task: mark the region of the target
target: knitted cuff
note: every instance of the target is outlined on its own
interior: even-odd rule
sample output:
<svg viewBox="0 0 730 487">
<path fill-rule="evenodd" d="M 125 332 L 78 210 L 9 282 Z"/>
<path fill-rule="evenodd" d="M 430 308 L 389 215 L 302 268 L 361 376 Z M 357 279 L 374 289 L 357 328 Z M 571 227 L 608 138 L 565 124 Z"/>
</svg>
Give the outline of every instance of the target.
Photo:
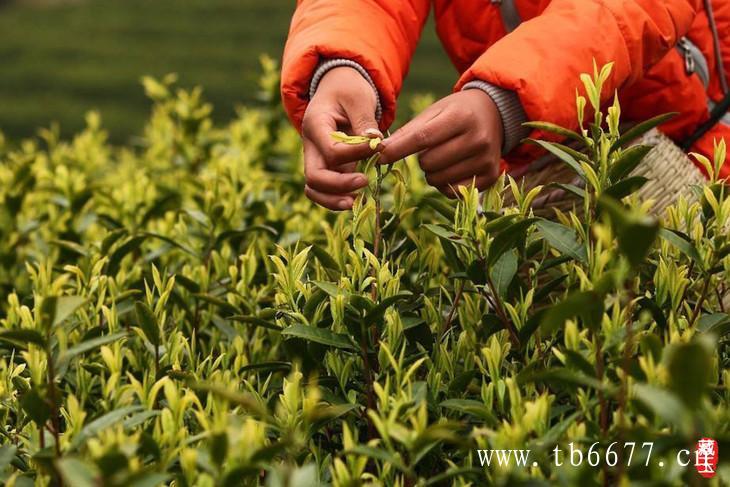
<svg viewBox="0 0 730 487">
<path fill-rule="evenodd" d="M 464 85 L 463 90 L 470 89 L 480 89 L 490 96 L 496 105 L 500 114 L 503 126 L 504 136 L 502 151 L 503 155 L 508 153 L 518 145 L 520 141 L 529 135 L 531 129 L 522 125 L 523 123 L 527 122 L 527 117 L 517 94 L 513 91 L 505 89 L 484 81 L 478 80 L 474 80 Z"/>
<path fill-rule="evenodd" d="M 331 59 L 320 63 L 320 64 L 315 71 L 310 84 L 309 95 L 310 100 L 313 97 L 322 78 L 328 71 L 336 67 L 346 66 L 354 69 L 359 72 L 372 87 L 376 96 L 376 112 L 375 116 L 377 121 L 380 121 L 382 114 L 382 107 L 379 94 L 376 85 L 367 71 L 358 63 L 354 61 L 346 59 Z"/>
</svg>

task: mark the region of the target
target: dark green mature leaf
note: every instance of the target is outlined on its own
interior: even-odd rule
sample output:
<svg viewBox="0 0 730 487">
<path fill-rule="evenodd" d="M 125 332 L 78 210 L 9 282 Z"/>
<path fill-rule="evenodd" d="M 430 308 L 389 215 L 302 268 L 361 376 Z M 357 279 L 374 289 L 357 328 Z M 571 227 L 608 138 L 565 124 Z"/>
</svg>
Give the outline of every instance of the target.
<svg viewBox="0 0 730 487">
<path fill-rule="evenodd" d="M 494 264 L 490 269 L 491 278 L 494 285 L 499 296 L 505 297 L 510 284 L 516 275 L 518 268 L 518 259 L 517 252 L 513 250 L 504 253 Z"/>
<path fill-rule="evenodd" d="M 56 299 L 56 307 L 53 322 L 54 327 L 58 325 L 64 321 L 79 309 L 88 299 L 81 296 L 61 296 Z"/>
<path fill-rule="evenodd" d="M 30 329 L 15 329 L 13 330 L 7 330 L 0 332 L 0 341 L 5 341 L 19 348 L 25 349 L 29 343 L 45 348 L 46 344 L 46 340 L 38 331 Z"/>
<path fill-rule="evenodd" d="M 97 487 L 98 481 L 100 474 L 97 467 L 92 464 L 87 463 L 79 459 L 71 457 L 57 459 L 55 463 L 57 469 L 64 481 L 66 485 L 77 487 Z"/>
<path fill-rule="evenodd" d="M 680 399 L 675 395 L 669 391 L 647 384 L 636 384 L 633 389 L 634 397 L 645 405 L 656 415 L 668 423 L 678 425 L 682 425 L 689 416 L 689 412 Z"/>
<path fill-rule="evenodd" d="M 456 411 L 476 417 L 490 424 L 496 424 L 496 419 L 490 408 L 486 406 L 483 402 L 467 399 L 448 399 L 440 403 L 439 406 L 448 409 Z"/>
<path fill-rule="evenodd" d="M 610 180 L 615 183 L 621 180 L 630 174 L 640 164 L 643 159 L 653 148 L 652 146 L 642 145 L 634 145 L 624 151 L 618 159 L 613 163 L 608 172 Z"/>
<path fill-rule="evenodd" d="M 64 351 L 59 357 L 57 363 L 57 369 L 63 369 L 71 359 L 77 356 L 107 344 L 112 343 L 128 335 L 126 332 L 117 332 L 117 333 L 96 337 L 82 342 Z"/>
<path fill-rule="evenodd" d="M 548 151 L 570 167 L 583 181 L 587 180 L 585 172 L 577 160 L 571 155 L 552 143 L 540 140 L 530 140 L 531 143 L 538 145 Z"/>
<path fill-rule="evenodd" d="M 634 193 L 643 187 L 648 181 L 647 177 L 639 176 L 633 176 L 624 179 L 605 189 L 603 193 L 617 200 L 620 200 Z"/>
<path fill-rule="evenodd" d="M 586 197 L 586 193 L 584 189 L 572 184 L 556 183 L 551 183 L 546 186 L 551 187 L 555 187 L 579 197 L 579 198 L 583 199 Z"/>
<path fill-rule="evenodd" d="M 602 317 L 604 306 L 602 297 L 597 293 L 593 291 L 582 291 L 580 292 L 575 292 L 559 303 L 550 308 L 545 314 L 542 320 L 541 326 L 549 332 L 553 331 L 563 326 L 566 320 L 578 317 L 584 321 L 585 325 L 593 328 L 599 326 Z"/>
<path fill-rule="evenodd" d="M 546 122 L 531 122 L 524 122 L 522 125 L 529 128 L 551 133 L 583 143 L 584 141 L 583 137 L 577 133 L 573 131 L 552 123 Z"/>
<path fill-rule="evenodd" d="M 518 375 L 518 384 L 537 383 L 546 383 L 557 386 L 580 387 L 589 387 L 597 390 L 606 391 L 610 390 L 594 377 L 586 375 L 580 372 L 571 370 L 563 367 L 558 367 L 545 370 L 528 370 Z"/>
<path fill-rule="evenodd" d="M 208 393 L 241 407 L 247 411 L 262 416 L 267 416 L 268 412 L 264 406 L 257 401 L 255 397 L 248 393 L 244 393 L 230 388 L 224 385 L 204 382 L 195 382 L 190 384 L 190 387 L 197 392 L 203 392 Z"/>
<path fill-rule="evenodd" d="M 254 316 L 233 315 L 227 318 L 228 320 L 252 325 L 277 331 L 281 331 L 282 327 L 274 322 Z"/>
<path fill-rule="evenodd" d="M 26 415 L 41 428 L 52 415 L 52 410 L 50 402 L 39 393 L 38 389 L 34 388 L 25 393 L 20 400 L 20 405 Z"/>
<path fill-rule="evenodd" d="M 547 220 L 541 219 L 536 222 L 536 227 L 545 240 L 554 248 L 563 254 L 568 256 L 583 263 L 587 263 L 587 254 L 584 246 L 578 241 L 578 237 L 575 231 L 571 228 L 559 223 Z"/>
<path fill-rule="evenodd" d="M 446 240 L 449 242 L 458 244 L 462 245 L 466 245 L 466 243 L 461 236 L 448 229 L 447 229 L 440 225 L 432 224 L 426 224 L 421 226 L 425 229 L 442 239 Z"/>
<path fill-rule="evenodd" d="M 656 239 L 660 229 L 659 223 L 656 219 L 634 213 L 625 208 L 622 204 L 607 196 L 601 196 L 599 200 L 599 208 L 607 213 L 612 223 L 617 237 L 619 250 L 627 259 L 633 267 L 639 266 L 645 259 Z"/>
<path fill-rule="evenodd" d="M 383 449 L 375 447 L 363 445 L 355 445 L 343 453 L 346 455 L 358 455 L 363 456 L 384 462 L 406 473 L 410 473 L 410 471 L 403 462 L 399 455 L 391 453 Z"/>
<path fill-rule="evenodd" d="M 376 324 L 382 319 L 385 312 L 389 307 L 394 305 L 399 302 L 412 298 L 414 296 L 409 293 L 400 293 L 384 299 L 371 310 L 368 313 L 365 317 L 364 322 L 367 324 Z"/>
<path fill-rule="evenodd" d="M 657 116 L 642 123 L 636 125 L 620 136 L 611 148 L 612 151 L 638 138 L 647 132 L 673 118 L 678 113 L 674 112 Z"/>
<path fill-rule="evenodd" d="M 319 281 L 311 281 L 315 286 L 323 291 L 328 295 L 332 297 L 336 297 L 339 295 L 346 295 L 347 293 L 345 290 L 338 287 L 335 283 Z"/>
<path fill-rule="evenodd" d="M 311 244 L 311 250 L 323 268 L 333 271 L 339 272 L 340 270 L 339 266 L 332 256 L 323 248 L 316 244 Z"/>
<path fill-rule="evenodd" d="M 690 342 L 670 347 L 667 357 L 670 387 L 687 406 L 694 409 L 699 407 L 707 390 L 712 372 L 713 348 L 707 340 L 696 339 Z"/>
<path fill-rule="evenodd" d="M 118 272 L 124 257 L 140 248 L 140 247 L 146 238 L 144 235 L 137 235 L 129 238 L 114 251 L 109 258 L 106 271 L 108 275 L 115 276 Z"/>
<path fill-rule="evenodd" d="M 152 232 L 144 232 L 144 236 L 160 240 L 174 247 L 179 249 L 192 256 L 197 257 L 198 254 L 193 250 L 182 244 L 178 241 L 164 235 Z"/>
<path fill-rule="evenodd" d="M 704 333 L 711 333 L 717 335 L 718 337 L 722 337 L 730 332 L 730 314 L 724 313 L 713 313 L 715 314 L 704 315 L 700 317 L 697 323 L 697 330 Z"/>
<path fill-rule="evenodd" d="M 317 343 L 335 348 L 352 351 L 356 351 L 357 349 L 348 335 L 335 333 L 330 330 L 302 324 L 294 324 L 282 331 L 282 335 L 289 336 L 302 339 L 306 341 Z"/>
<path fill-rule="evenodd" d="M 487 260 L 487 265 L 491 267 L 505 252 L 514 248 L 525 241 L 528 228 L 538 219 L 534 218 L 529 218 L 515 222 L 496 235 L 489 248 Z"/>
<path fill-rule="evenodd" d="M 704 270 L 705 268 L 704 262 L 697 249 L 687 236 L 671 229 L 661 229 L 659 232 L 659 236 L 668 242 L 701 268 Z"/>
<path fill-rule="evenodd" d="M 138 301 L 135 304 L 135 309 L 137 317 L 137 321 L 139 326 L 142 330 L 149 342 L 156 347 L 160 345 L 160 330 L 153 312 L 144 302 Z"/>
<path fill-rule="evenodd" d="M 264 225 L 255 225 L 244 229 L 236 230 L 228 230 L 221 233 L 216 237 L 213 248 L 219 249 L 223 243 L 229 240 L 241 238 L 255 232 L 268 234 L 274 238 L 278 236 L 277 230 L 270 226 Z"/>
<path fill-rule="evenodd" d="M 18 449 L 15 445 L 7 444 L 0 446 L 0 472 L 2 472 L 14 459 Z"/>
<path fill-rule="evenodd" d="M 111 411 L 92 421 L 85 425 L 82 429 L 73 439 L 71 445 L 71 449 L 75 450 L 87 440 L 93 437 L 101 431 L 121 421 L 124 417 L 140 411 L 144 410 L 144 407 L 138 405 L 125 407 Z"/>
</svg>

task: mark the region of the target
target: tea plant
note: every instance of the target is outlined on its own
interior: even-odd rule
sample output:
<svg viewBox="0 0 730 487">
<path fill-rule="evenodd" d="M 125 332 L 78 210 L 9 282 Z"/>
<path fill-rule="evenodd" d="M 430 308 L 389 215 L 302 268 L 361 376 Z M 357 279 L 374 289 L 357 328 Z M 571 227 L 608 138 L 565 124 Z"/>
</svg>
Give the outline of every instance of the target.
<svg viewBox="0 0 730 487">
<path fill-rule="evenodd" d="M 726 145 L 718 143 L 713 162 L 698 156 L 711 178 L 692 201 L 682 199 L 659 220 L 649 216 L 651 202 L 640 202 L 634 193 L 645 181 L 630 174 L 650 148 L 626 144 L 666 119 L 662 116 L 620 133 L 618 101 L 602 113 L 601 89 L 611 66 L 582 78 L 586 96 L 578 96 L 578 132 L 539 122 L 531 125 L 579 145 L 535 141 L 572 168 L 584 184 L 560 186 L 579 198 L 575 210 L 547 219 L 535 217 L 530 204 L 543 188 L 528 191 L 508 177 L 483 195 L 463 187 L 458 201 L 446 200 L 427 188 L 413 157 L 381 169 L 374 158 L 364 164 L 373 186 L 357 198 L 352 212 L 334 214 L 312 205 L 303 195 L 302 159 L 297 134 L 287 126 L 277 102 L 275 65 L 266 60 L 261 107 L 243 107 L 227 127 L 214 127 L 200 90 L 179 90 L 173 77 L 143 82 L 155 105 L 143 137 L 127 148 L 109 147 L 98 114 L 89 114 L 85 131 L 65 142 L 50 128 L 33 140 L 0 142 L 0 284 L 5 293 L 0 325 L 0 473 L 5 485 L 205 486 L 222 485 L 503 485 L 524 482 L 571 485 L 653 482 L 680 485 L 699 481 L 694 468 L 676 466 L 676 452 L 709 435 L 727 450 L 730 316 L 722 303 L 730 282 L 730 197 L 718 176 Z M 617 449 L 615 466 L 556 466 L 551 452 L 572 442 L 586 451 L 593 445 L 653 442 L 652 458 L 637 447 L 632 463 Z M 477 449 L 528 448 L 536 465 L 481 467 Z M 730 473 L 722 463 L 714 483 L 730 481 Z M 336 134 L 342 143 L 375 143 Z M 504 206 L 507 191 L 517 204 Z"/>
</svg>

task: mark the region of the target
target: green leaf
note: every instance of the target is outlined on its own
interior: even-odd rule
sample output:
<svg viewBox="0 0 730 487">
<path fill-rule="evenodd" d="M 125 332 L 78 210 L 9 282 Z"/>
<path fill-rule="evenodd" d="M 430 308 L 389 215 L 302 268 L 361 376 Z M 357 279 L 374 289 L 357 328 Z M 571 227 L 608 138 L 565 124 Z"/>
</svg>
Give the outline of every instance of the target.
<svg viewBox="0 0 730 487">
<path fill-rule="evenodd" d="M 644 158 L 653 148 L 652 146 L 642 145 L 635 145 L 623 151 L 621 155 L 611 166 L 608 173 L 610 180 L 614 182 L 618 182 L 630 174 L 641 162 Z"/>
<path fill-rule="evenodd" d="M 368 312 L 364 320 L 365 324 L 377 324 L 378 321 L 381 321 L 386 309 L 400 301 L 406 300 L 413 297 L 411 293 L 400 293 L 384 299 Z"/>
<path fill-rule="evenodd" d="M 634 193 L 642 188 L 648 181 L 647 177 L 639 176 L 633 176 L 624 179 L 609 187 L 604 190 L 603 194 L 607 195 L 617 200 L 620 200 Z"/>
<path fill-rule="evenodd" d="M 730 314 L 724 313 L 715 313 L 708 315 L 704 315 L 700 317 L 697 323 L 697 330 L 703 333 L 711 333 L 717 335 L 718 337 L 722 337 L 730 332 Z"/>
<path fill-rule="evenodd" d="M 551 246 L 563 254 L 583 263 L 587 263 L 587 256 L 585 248 L 578 240 L 576 232 L 571 228 L 559 223 L 547 220 L 541 219 L 536 222 L 536 227 L 540 233 Z"/>
<path fill-rule="evenodd" d="M 117 333 L 96 337 L 82 342 L 68 349 L 62 353 L 58 359 L 57 364 L 57 369 L 63 369 L 70 360 L 77 356 L 102 346 L 116 341 L 128 335 L 126 332 L 117 332 Z"/>
<path fill-rule="evenodd" d="M 106 273 L 111 276 L 116 276 L 120 268 L 121 263 L 124 257 L 140 248 L 147 236 L 142 235 L 140 236 L 134 236 L 129 238 L 112 253 L 107 264 Z"/>
<path fill-rule="evenodd" d="M 659 236 L 668 242 L 692 261 L 699 265 L 701 269 L 705 269 L 704 261 L 703 260 L 694 244 L 684 235 L 676 231 L 669 229 L 661 229 L 659 232 Z"/>
<path fill-rule="evenodd" d="M 221 233 L 216 237 L 213 248 L 220 249 L 221 245 L 225 242 L 232 239 L 238 239 L 246 236 L 252 233 L 263 233 L 268 234 L 272 237 L 276 238 L 278 234 L 277 230 L 270 226 L 264 225 L 255 225 L 244 229 L 236 230 L 228 230 Z"/>
<path fill-rule="evenodd" d="M 135 310 L 139 327 L 141 328 L 147 339 L 153 346 L 158 347 L 160 344 L 160 332 L 156 318 L 150 308 L 144 302 L 138 301 L 135 304 Z"/>
<path fill-rule="evenodd" d="M 46 340 L 38 331 L 30 329 L 15 329 L 13 330 L 7 330 L 0 332 L 0 341 L 8 342 L 17 347 L 23 349 L 27 348 L 27 345 L 31 343 L 43 348 L 46 348 Z"/>
<path fill-rule="evenodd" d="M 332 256 L 324 249 L 318 245 L 312 243 L 311 250 L 323 268 L 327 269 L 332 271 L 339 272 L 340 270 L 339 266 Z"/>
<path fill-rule="evenodd" d="M 688 416 L 688 412 L 686 408 L 677 396 L 666 390 L 651 385 L 639 383 L 635 385 L 633 389 L 633 394 L 636 399 L 645 405 L 656 415 L 668 423 L 672 424 L 681 425 Z"/>
<path fill-rule="evenodd" d="M 56 459 L 56 467 L 64 481 L 65 485 L 76 487 L 95 487 L 100 484 L 98 482 L 100 474 L 96 466 L 84 462 L 76 458 L 70 457 Z"/>
<path fill-rule="evenodd" d="M 577 161 L 573 156 L 556 146 L 552 143 L 540 140 L 530 140 L 530 142 L 539 146 L 548 151 L 570 167 L 582 180 L 587 181 L 587 178 L 585 172 Z"/>
<path fill-rule="evenodd" d="M 687 406 L 693 409 L 699 408 L 706 393 L 712 373 L 713 347 L 705 340 L 697 339 L 690 342 L 670 347 L 667 355 L 668 365 L 668 374 L 670 387 Z"/>
<path fill-rule="evenodd" d="M 384 462 L 384 463 L 389 464 L 402 471 L 410 474 L 410 471 L 403 463 L 399 455 L 391 453 L 383 449 L 364 445 L 356 445 L 343 453 L 346 455 L 358 455 L 363 456 Z"/>
<path fill-rule="evenodd" d="M 551 133 L 583 143 L 584 141 L 583 137 L 577 133 L 573 131 L 552 123 L 546 122 L 526 122 L 521 125 L 529 128 Z"/>
<path fill-rule="evenodd" d="M 332 347 L 345 350 L 356 351 L 357 349 L 352 342 L 349 336 L 342 334 L 335 333 L 330 330 L 301 324 L 295 324 L 282 330 L 282 335 L 299 338 L 309 342 L 313 342 Z"/>
<path fill-rule="evenodd" d="M 448 409 L 473 416 L 481 419 L 490 424 L 496 424 L 496 419 L 490 408 L 486 406 L 483 402 L 469 399 L 449 399 L 440 403 L 439 406 Z"/>
<path fill-rule="evenodd" d="M 503 298 L 506 296 L 509 286 L 517 272 L 518 268 L 518 256 L 516 251 L 512 250 L 504 253 L 494 264 L 490 269 L 491 278 L 498 294 Z"/>
<path fill-rule="evenodd" d="M 572 194 L 582 199 L 585 199 L 586 193 L 584 189 L 572 184 L 555 183 L 551 183 L 546 186 L 551 187 L 555 187 Z"/>
<path fill-rule="evenodd" d="M 144 410 L 143 406 L 138 405 L 125 407 L 111 411 L 85 425 L 77 435 L 73 438 L 70 449 L 75 450 L 87 440 L 93 437 L 101 431 L 121 421 L 124 417 L 140 411 Z"/>
<path fill-rule="evenodd" d="M 489 248 L 487 261 L 487 265 L 491 267 L 504 253 L 516 247 L 519 243 L 524 243 L 528 229 L 538 219 L 534 218 L 528 218 L 512 224 L 495 236 Z"/>
<path fill-rule="evenodd" d="M 593 328 L 599 326 L 603 313 L 603 298 L 597 293 L 593 291 L 582 291 L 575 292 L 559 303 L 551 307 L 545 314 L 540 325 L 550 332 L 562 327 L 566 320 L 577 317 L 582 318 L 586 326 Z"/>
<path fill-rule="evenodd" d="M 607 196 L 601 196 L 598 203 L 600 209 L 608 214 L 611 221 L 617 237 L 619 250 L 628 260 L 631 265 L 635 268 L 642 264 L 655 241 L 660 229 L 659 222 L 653 218 L 632 212 L 614 199 Z"/>
<path fill-rule="evenodd" d="M 85 303 L 87 299 L 81 296 L 61 296 L 56 299 L 56 305 L 55 314 L 53 322 L 54 327 L 65 321 L 69 317 Z"/>
<path fill-rule="evenodd" d="M 17 447 L 14 445 L 6 444 L 0 447 L 0 472 L 4 471 L 14 458 L 17 452 Z"/>
<path fill-rule="evenodd" d="M 51 416 L 52 412 L 51 404 L 43 397 L 39 393 L 38 389 L 31 389 L 20 398 L 20 405 L 26 415 L 38 425 L 38 427 L 42 427 Z"/>
<path fill-rule="evenodd" d="M 443 227 L 439 225 L 431 224 L 422 225 L 425 229 L 434 234 L 440 238 L 448 241 L 452 243 L 456 243 L 462 245 L 466 245 L 463 239 L 457 234 L 450 230 Z"/>
<path fill-rule="evenodd" d="M 228 320 L 238 322 L 249 324 L 259 327 L 265 328 L 277 331 L 281 331 L 282 327 L 278 325 L 274 322 L 263 319 L 258 317 L 252 316 L 235 315 L 227 318 Z"/>
<path fill-rule="evenodd" d="M 676 113 L 669 113 L 658 116 L 644 122 L 636 125 L 627 131 L 622 135 L 617 140 L 611 147 L 611 151 L 623 146 L 628 143 L 633 141 L 652 129 L 664 123 L 678 114 Z"/>
<path fill-rule="evenodd" d="M 343 289 L 339 288 L 336 284 L 328 282 L 318 281 L 311 281 L 315 286 L 323 291 L 332 297 L 336 297 L 340 295 L 344 295 L 349 294 Z"/>
</svg>

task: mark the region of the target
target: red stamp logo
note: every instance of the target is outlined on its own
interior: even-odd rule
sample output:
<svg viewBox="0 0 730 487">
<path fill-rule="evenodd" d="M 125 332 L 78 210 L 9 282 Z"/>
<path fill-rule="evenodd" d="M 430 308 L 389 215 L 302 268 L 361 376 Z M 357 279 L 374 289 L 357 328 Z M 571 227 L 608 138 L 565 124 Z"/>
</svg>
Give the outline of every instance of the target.
<svg viewBox="0 0 730 487">
<path fill-rule="evenodd" d="M 705 478 L 711 478 L 715 476 L 719 453 L 717 441 L 711 438 L 703 438 L 698 441 L 695 450 L 695 467 L 699 475 Z"/>
</svg>

